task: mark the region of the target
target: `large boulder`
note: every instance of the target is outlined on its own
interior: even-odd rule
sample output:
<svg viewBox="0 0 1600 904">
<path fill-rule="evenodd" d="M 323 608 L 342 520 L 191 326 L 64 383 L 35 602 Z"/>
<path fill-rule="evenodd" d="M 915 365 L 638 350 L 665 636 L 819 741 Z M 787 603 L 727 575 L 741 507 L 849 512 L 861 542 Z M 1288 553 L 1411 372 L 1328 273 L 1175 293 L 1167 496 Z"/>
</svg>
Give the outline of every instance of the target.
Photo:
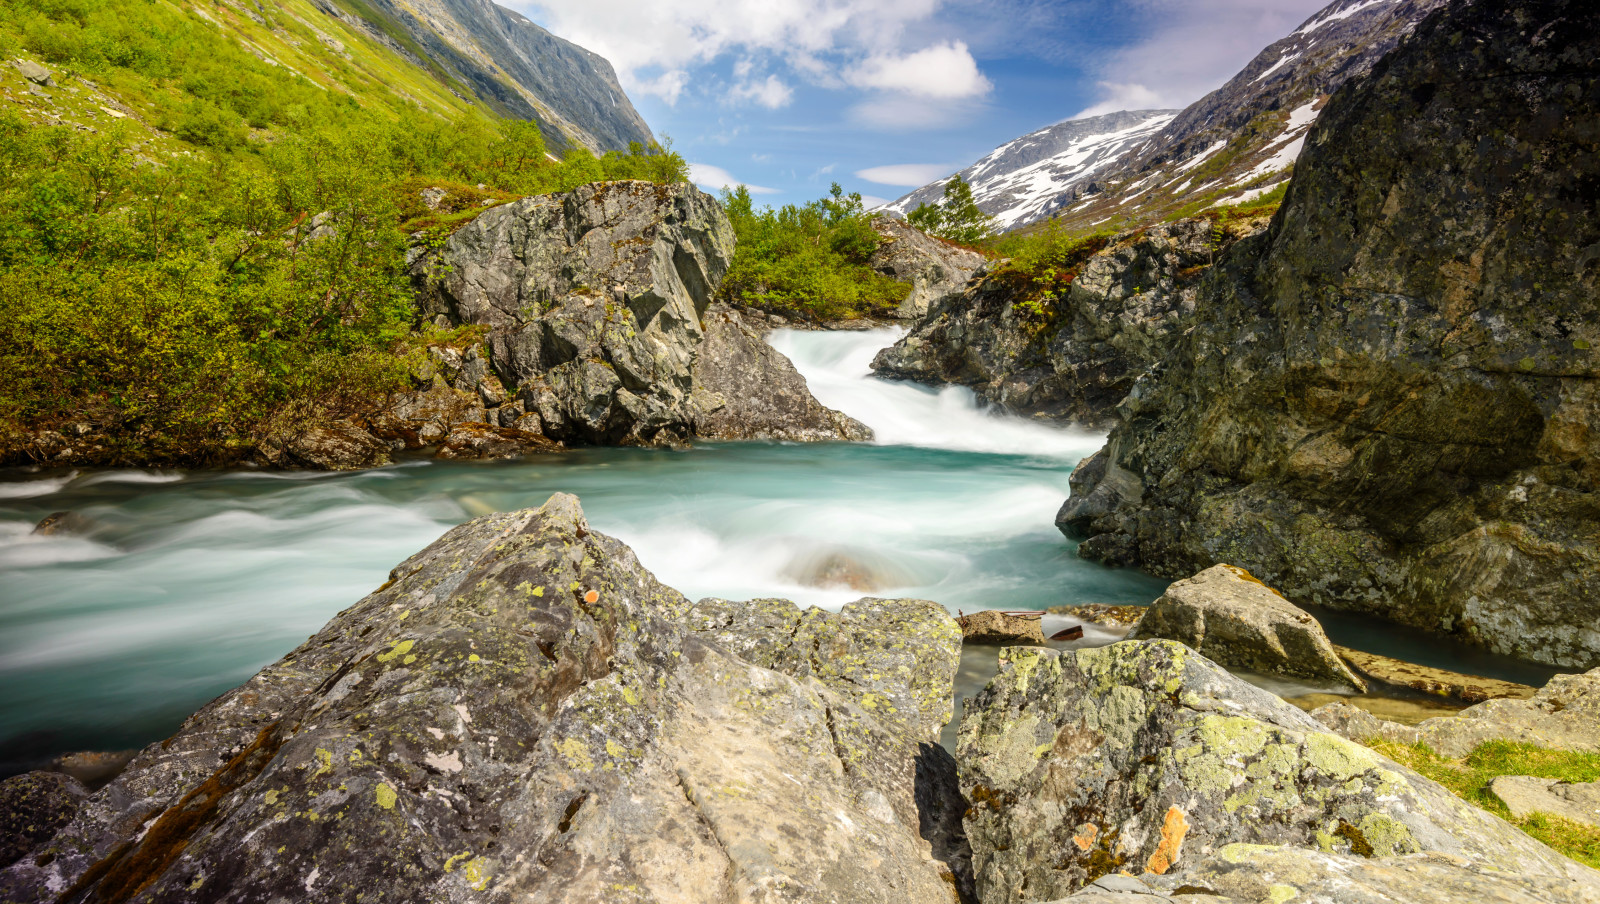
<svg viewBox="0 0 1600 904">
<path fill-rule="evenodd" d="M 1206 886 L 1193 873 L 1209 855 L 1236 845 L 1271 845 L 1383 861 L 1423 852 L 1503 875 L 1535 900 L 1583 901 L 1600 894 L 1600 874 L 1558 854 L 1487 812 L 1472 807 L 1442 787 L 1360 745 L 1329 732 L 1305 713 L 1230 674 L 1187 648 L 1168 641 L 1142 641 L 1069 652 L 1020 647 L 1003 652 L 999 675 L 965 707 L 957 751 L 963 791 L 973 804 L 966 820 L 979 896 L 987 904 L 1053 900 L 1117 871 L 1156 877 L 1170 889 Z M 1553 887 L 1563 889 L 1554 899 L 1540 896 Z"/>
<path fill-rule="evenodd" d="M 877 356 L 872 367 L 880 376 L 938 384 L 965 384 L 986 399 L 1011 411 L 1092 426 L 1110 424 L 1118 404 L 1142 375 L 1162 359 L 1195 309 L 1199 274 L 1239 237 L 1265 228 L 1262 220 L 1221 225 L 1203 216 L 1119 234 L 1086 260 L 1066 291 L 1040 299 L 1030 277 L 1019 279 L 1001 266 L 980 272 L 964 292 L 935 299 L 909 334 Z"/>
<path fill-rule="evenodd" d="M 1486 741 L 1506 740 L 1561 750 L 1600 753 L 1600 668 L 1583 674 L 1556 676 L 1530 698 L 1496 698 L 1471 706 L 1451 715 L 1427 719 L 1410 726 L 1384 720 L 1347 704 L 1336 702 L 1313 711 L 1312 715 L 1325 726 L 1352 740 L 1365 741 L 1377 738 L 1405 744 L 1425 743 L 1445 756 L 1462 757 Z"/>
<path fill-rule="evenodd" d="M 1578 0 L 1464 0 L 1441 7 L 1366 78 L 1345 84 L 1321 112 L 1269 233 L 1236 245 L 1202 282 L 1199 316 L 1156 371 L 1128 394 L 1109 440 L 1103 473 L 1121 484 L 1104 494 L 1096 481 L 1076 487 L 1058 519 L 1086 556 L 1180 577 L 1224 560 L 1242 566 L 1297 600 L 1360 611 L 1449 634 L 1501 653 L 1574 668 L 1600 665 L 1600 260 L 1600 63 L 1600 6 Z"/>
<path fill-rule="evenodd" d="M 1183 643 L 1221 665 L 1318 681 L 1333 681 L 1364 692 L 1367 684 L 1353 674 L 1324 633 L 1318 621 L 1241 568 L 1219 564 L 1192 577 L 1173 583 L 1146 611 L 1127 639 L 1167 639 Z"/>
<path fill-rule="evenodd" d="M 813 645 L 799 650 L 789 638 L 763 636 L 761 607 L 724 606 L 704 636 L 690 629 L 691 603 L 650 576 L 622 543 L 589 529 L 574 497 L 557 495 L 539 509 L 492 515 L 464 524 L 394 569 L 388 583 L 329 623 L 305 644 L 192 716 L 175 736 L 146 750 L 37 855 L 0 874 L 0 900 L 27 902 L 57 899 L 224 901 L 812 901 L 957 901 L 958 866 L 936 858 L 929 827 L 955 809 L 952 770 L 920 760 L 947 711 L 959 651 L 954 621 L 935 604 L 915 601 L 865 601 L 840 614 L 806 613 Z"/>
<path fill-rule="evenodd" d="M 871 219 L 871 226 L 882 240 L 868 263 L 873 269 L 900 282 L 910 283 L 913 289 L 895 312 L 904 320 L 916 320 L 925 316 L 932 306 L 949 296 L 961 292 L 977 270 L 983 266 L 986 258 L 978 252 L 951 244 L 923 233 L 897 217 L 881 215 Z"/>
<path fill-rule="evenodd" d="M 713 295 L 730 265 L 734 247 L 733 229 L 717 201 L 692 186 L 610 181 L 496 206 L 455 232 L 441 247 L 415 253 L 410 264 L 424 314 L 447 323 L 487 327 L 486 367 L 544 437 L 572 444 L 663 444 L 695 438 L 854 439 L 866 435 L 866 428 L 816 403 L 783 356 L 760 350 L 760 340 L 725 313 L 706 323 Z M 747 374 L 735 366 L 749 361 L 758 366 Z"/>
</svg>

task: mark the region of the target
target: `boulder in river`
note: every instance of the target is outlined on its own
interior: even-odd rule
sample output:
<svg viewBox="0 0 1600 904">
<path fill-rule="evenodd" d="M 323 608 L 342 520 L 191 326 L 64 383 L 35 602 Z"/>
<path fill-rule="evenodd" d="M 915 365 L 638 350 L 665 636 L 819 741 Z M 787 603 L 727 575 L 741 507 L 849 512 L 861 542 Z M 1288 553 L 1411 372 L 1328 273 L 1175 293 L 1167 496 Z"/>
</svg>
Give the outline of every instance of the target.
<svg viewBox="0 0 1600 904">
<path fill-rule="evenodd" d="M 1354 870 L 1379 886 L 1416 884 L 1405 873 L 1421 866 L 1447 876 L 1458 900 L 1489 900 L 1514 890 L 1526 900 L 1581 902 L 1600 894 L 1600 874 L 1568 859 L 1426 778 L 1326 729 L 1305 713 L 1242 681 L 1188 648 L 1168 641 L 1135 641 L 1071 652 L 1018 646 L 1002 653 L 1000 672 L 982 693 L 966 702 L 958 746 L 963 791 L 972 804 L 966 821 L 979 897 L 986 904 L 1055 900 L 1118 872 L 1132 873 L 1165 893 L 1206 891 L 1249 901 L 1302 899 L 1330 901 L 1342 872 Z M 1283 867 L 1292 861 L 1307 867 L 1296 872 Z M 1368 896 L 1375 901 L 1413 898 Z"/>
<path fill-rule="evenodd" d="M 540 509 L 489 515 L 461 525 L 393 570 L 388 583 L 334 619 L 299 648 L 193 715 L 174 737 L 146 749 L 37 855 L 0 874 L 0 900 L 26 902 L 71 898 L 212 901 L 809 901 L 957 901 L 963 870 L 954 769 L 929 740 L 947 716 L 959 648 L 954 620 L 934 603 L 866 600 L 839 614 L 799 613 L 807 632 L 791 637 L 766 632 L 762 606 L 724 608 L 696 634 L 689 602 L 645 571 L 625 545 L 589 528 L 575 498 L 557 494 Z"/>
<path fill-rule="evenodd" d="M 1175 582 L 1147 610 L 1127 638 L 1177 640 L 1222 665 L 1313 680 L 1334 681 L 1364 692 L 1366 683 L 1351 672 L 1314 618 L 1242 569 L 1220 564 L 1184 580 Z"/>
<path fill-rule="evenodd" d="M 1336 645 L 1334 649 L 1351 670 L 1368 681 L 1415 690 L 1462 704 L 1471 705 L 1491 699 L 1511 698 L 1520 699 L 1530 698 L 1538 692 L 1536 688 L 1526 685 L 1430 667 Z"/>
<path fill-rule="evenodd" d="M 1042 632 L 1042 617 L 1021 615 L 994 610 L 983 610 L 961 616 L 957 619 L 963 633 L 964 642 L 982 645 L 1015 645 L 1019 644 L 1043 646 L 1046 639 Z"/>
</svg>

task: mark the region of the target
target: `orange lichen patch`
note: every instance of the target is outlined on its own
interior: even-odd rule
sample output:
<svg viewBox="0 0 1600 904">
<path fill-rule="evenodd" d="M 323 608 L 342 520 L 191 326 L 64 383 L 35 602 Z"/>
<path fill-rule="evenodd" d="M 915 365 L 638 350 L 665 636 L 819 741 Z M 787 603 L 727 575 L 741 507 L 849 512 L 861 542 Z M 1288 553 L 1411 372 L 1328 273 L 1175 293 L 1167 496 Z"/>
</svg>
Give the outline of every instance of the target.
<svg viewBox="0 0 1600 904">
<path fill-rule="evenodd" d="M 1156 850 L 1147 860 L 1146 871 L 1157 874 L 1163 874 L 1175 864 L 1181 853 L 1181 845 L 1189 827 L 1185 814 L 1175 805 L 1167 810 L 1161 833 L 1161 840 Z"/>
<path fill-rule="evenodd" d="M 1073 840 L 1080 850 L 1086 852 L 1091 849 L 1099 833 L 1098 827 L 1091 823 L 1086 823 L 1080 829 L 1079 833 L 1074 836 Z"/>
<path fill-rule="evenodd" d="M 598 602 L 599 596 L 598 592 L 594 590 L 589 590 L 584 596 L 584 602 L 591 604 Z"/>
<path fill-rule="evenodd" d="M 1282 598 L 1286 598 L 1277 590 L 1259 579 L 1245 569 L 1236 566 L 1224 564 L 1224 566 L 1241 579 L 1262 586 Z"/>
</svg>

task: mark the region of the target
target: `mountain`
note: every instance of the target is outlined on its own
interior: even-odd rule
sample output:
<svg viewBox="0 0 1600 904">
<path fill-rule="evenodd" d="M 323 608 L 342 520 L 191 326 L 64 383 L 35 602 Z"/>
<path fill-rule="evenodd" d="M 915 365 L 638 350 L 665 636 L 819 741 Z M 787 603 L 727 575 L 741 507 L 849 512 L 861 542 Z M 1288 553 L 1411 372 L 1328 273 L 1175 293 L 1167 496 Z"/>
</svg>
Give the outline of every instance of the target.
<svg viewBox="0 0 1600 904">
<path fill-rule="evenodd" d="M 1174 115 L 1169 111 L 1127 112 L 1064 122 L 1005 145 L 964 172 L 982 209 L 996 216 L 999 227 L 1007 230 L 1053 217 L 1071 232 L 1116 228 L 1195 213 L 1213 205 L 1238 203 L 1261 197 L 1284 183 L 1311 127 L 1331 91 L 1368 71 L 1427 15 L 1447 0 L 1335 0 L 1290 34 L 1262 51 L 1227 84 Z M 1138 139 L 1119 142 L 1114 159 L 1098 159 L 1078 173 L 1071 168 L 1077 147 L 1063 148 L 1063 163 L 1048 182 L 1036 175 L 1049 166 L 1038 160 L 1003 163 L 1007 149 L 1075 124 L 1094 136 L 1114 131 L 1113 123 L 1134 123 L 1139 116 L 1159 127 L 1139 131 Z M 942 193 L 944 179 L 898 200 L 888 208 L 903 213 Z"/>
<path fill-rule="evenodd" d="M 1125 111 L 1086 119 L 1060 122 L 1005 144 L 958 174 L 973 187 L 975 200 L 984 211 L 995 215 L 1000 229 L 1031 222 L 1047 214 L 1058 199 L 1101 169 L 1123 158 L 1128 152 L 1170 123 L 1179 111 Z M 949 178 L 922 187 L 886 206 L 884 210 L 905 215 L 921 204 L 939 201 Z"/>
<path fill-rule="evenodd" d="M 653 139 L 650 129 L 628 100 L 608 60 L 546 31 L 519 14 L 485 0 L 313 0 L 325 15 L 337 18 L 416 63 L 467 87 L 472 98 L 504 117 L 538 120 L 551 147 L 559 148 L 575 142 L 595 152 L 626 149 L 631 142 L 649 144 Z"/>
</svg>

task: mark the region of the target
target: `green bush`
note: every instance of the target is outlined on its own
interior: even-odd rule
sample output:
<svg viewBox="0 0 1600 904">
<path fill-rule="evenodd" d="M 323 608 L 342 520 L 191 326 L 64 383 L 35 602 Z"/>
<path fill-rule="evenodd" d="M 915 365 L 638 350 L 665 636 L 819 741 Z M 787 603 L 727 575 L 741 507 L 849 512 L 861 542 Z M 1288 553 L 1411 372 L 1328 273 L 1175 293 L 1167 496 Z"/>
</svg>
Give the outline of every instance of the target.
<svg viewBox="0 0 1600 904">
<path fill-rule="evenodd" d="M 881 241 L 864 210 L 859 193 L 846 195 L 836 182 L 829 196 L 807 204 L 757 209 L 744 185 L 723 193 L 723 202 L 738 239 L 735 259 L 720 291 L 724 299 L 813 322 L 890 314 L 910 292 L 910 286 L 885 277 L 867 266 Z"/>
<path fill-rule="evenodd" d="M 946 185 L 943 199 L 935 205 L 921 204 L 907 215 L 907 220 L 911 225 L 932 236 L 967 245 L 976 245 L 992 238 L 994 218 L 981 210 L 975 203 L 970 186 L 958 173 Z"/>
</svg>

